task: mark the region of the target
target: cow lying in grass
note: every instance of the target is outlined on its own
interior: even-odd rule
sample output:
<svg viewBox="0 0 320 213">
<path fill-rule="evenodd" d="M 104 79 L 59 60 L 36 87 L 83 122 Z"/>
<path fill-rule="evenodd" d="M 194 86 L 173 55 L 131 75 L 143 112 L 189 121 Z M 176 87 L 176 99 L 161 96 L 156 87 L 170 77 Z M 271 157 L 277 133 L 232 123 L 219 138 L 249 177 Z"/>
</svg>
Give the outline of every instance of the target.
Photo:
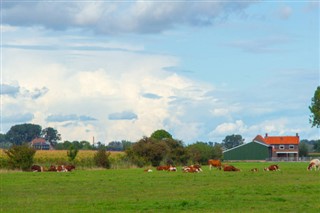
<svg viewBox="0 0 320 213">
<path fill-rule="evenodd" d="M 274 165 L 270 165 L 269 167 L 264 168 L 264 171 L 280 171 L 279 166 L 275 164 Z"/>
<path fill-rule="evenodd" d="M 65 165 L 60 165 L 56 167 L 57 166 L 51 165 L 48 169 L 44 169 L 43 167 L 37 165 L 33 165 L 31 168 L 32 171 L 37 172 L 42 172 L 46 171 L 51 172 L 67 172 L 71 171 L 75 169 L 75 166 L 73 165 L 69 165 L 63 166 Z"/>
<path fill-rule="evenodd" d="M 156 169 L 159 171 L 177 171 L 176 167 L 171 165 L 166 165 L 168 166 L 158 166 Z"/>
<path fill-rule="evenodd" d="M 224 166 L 223 170 L 226 171 L 241 171 L 241 170 L 231 165 L 227 165 L 225 166 Z"/>
<path fill-rule="evenodd" d="M 37 165 L 33 165 L 31 168 L 31 171 L 36 172 L 43 172 L 44 170 L 45 169 L 41 166 Z"/>
<path fill-rule="evenodd" d="M 189 166 L 184 166 L 182 169 L 183 172 L 194 173 L 202 172 L 201 166 L 199 165 L 193 165 Z"/>
</svg>

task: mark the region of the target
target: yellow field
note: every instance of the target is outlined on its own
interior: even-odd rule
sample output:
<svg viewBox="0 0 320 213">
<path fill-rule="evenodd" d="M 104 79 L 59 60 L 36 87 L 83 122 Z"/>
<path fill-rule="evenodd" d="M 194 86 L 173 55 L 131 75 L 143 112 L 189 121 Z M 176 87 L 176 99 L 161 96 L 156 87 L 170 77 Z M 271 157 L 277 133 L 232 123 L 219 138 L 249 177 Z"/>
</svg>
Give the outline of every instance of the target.
<svg viewBox="0 0 320 213">
<path fill-rule="evenodd" d="M 37 150 L 35 154 L 34 159 L 36 161 L 40 160 L 43 161 L 43 159 L 59 159 L 67 161 L 67 150 Z M 93 158 L 94 154 L 98 151 L 94 150 L 79 150 L 79 151 L 75 160 L 79 160 L 84 159 Z M 116 158 L 124 155 L 124 152 L 109 152 L 111 153 L 110 158 Z M 5 154 L 3 149 L 0 149 L 0 157 L 5 158 L 7 158 L 7 155 Z"/>
</svg>

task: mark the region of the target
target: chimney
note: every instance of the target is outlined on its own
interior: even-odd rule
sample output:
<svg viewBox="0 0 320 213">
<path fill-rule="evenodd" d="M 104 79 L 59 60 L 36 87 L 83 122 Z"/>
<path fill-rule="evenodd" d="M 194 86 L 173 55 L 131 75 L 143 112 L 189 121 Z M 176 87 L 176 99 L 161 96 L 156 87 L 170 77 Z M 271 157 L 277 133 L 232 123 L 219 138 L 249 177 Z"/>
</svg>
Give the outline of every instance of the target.
<svg viewBox="0 0 320 213">
<path fill-rule="evenodd" d="M 265 136 L 266 139 L 268 137 L 268 133 L 266 133 Z"/>
<path fill-rule="evenodd" d="M 298 133 L 296 133 L 296 137 L 299 137 Z"/>
</svg>

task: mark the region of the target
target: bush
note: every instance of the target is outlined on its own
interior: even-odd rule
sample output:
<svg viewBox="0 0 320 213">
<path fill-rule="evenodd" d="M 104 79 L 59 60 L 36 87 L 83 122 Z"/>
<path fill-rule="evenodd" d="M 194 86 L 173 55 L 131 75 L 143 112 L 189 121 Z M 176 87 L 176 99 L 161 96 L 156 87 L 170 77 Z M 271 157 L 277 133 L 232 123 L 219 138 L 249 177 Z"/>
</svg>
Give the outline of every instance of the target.
<svg viewBox="0 0 320 213">
<path fill-rule="evenodd" d="M 105 168 L 110 169 L 111 165 L 110 164 L 109 155 L 110 157 L 110 152 L 107 153 L 105 150 L 105 149 L 102 148 L 100 149 L 95 153 L 94 157 L 94 161 L 96 166 Z"/>
<path fill-rule="evenodd" d="M 19 145 L 21 146 L 15 145 L 8 150 L 6 151 L 5 152 L 8 157 L 8 164 L 9 168 L 14 169 L 20 169 L 24 171 L 30 170 L 31 167 L 33 163 L 33 158 L 36 152 L 36 150 L 25 145 Z"/>
<path fill-rule="evenodd" d="M 67 155 L 70 162 L 73 162 L 76 157 L 78 153 L 78 149 L 74 148 L 74 147 L 72 144 L 69 149 L 69 151 L 67 151 Z"/>
</svg>

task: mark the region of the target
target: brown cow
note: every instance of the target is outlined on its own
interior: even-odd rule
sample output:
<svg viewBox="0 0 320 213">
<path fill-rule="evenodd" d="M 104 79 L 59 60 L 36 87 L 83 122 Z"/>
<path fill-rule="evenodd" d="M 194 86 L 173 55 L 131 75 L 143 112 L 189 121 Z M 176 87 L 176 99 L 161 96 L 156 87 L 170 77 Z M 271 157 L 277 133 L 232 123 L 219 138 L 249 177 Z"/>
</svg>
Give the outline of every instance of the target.
<svg viewBox="0 0 320 213">
<path fill-rule="evenodd" d="M 69 165 L 65 166 L 65 168 L 67 171 L 71 171 L 75 169 L 75 166 L 73 165 Z"/>
<path fill-rule="evenodd" d="M 226 166 L 222 169 L 225 171 L 239 171 L 241 170 L 231 165 L 227 165 L 229 166 Z"/>
<path fill-rule="evenodd" d="M 192 165 L 190 166 L 184 166 L 182 169 L 183 172 L 195 173 L 196 172 L 202 172 L 201 166 L 199 165 Z"/>
<path fill-rule="evenodd" d="M 264 171 L 280 171 L 279 166 L 274 164 L 275 165 L 271 165 L 268 167 L 264 168 Z"/>
<path fill-rule="evenodd" d="M 159 166 L 155 168 L 159 171 L 168 171 L 170 167 L 171 166 Z"/>
<path fill-rule="evenodd" d="M 67 172 L 67 171 L 64 165 L 61 165 L 57 166 L 57 172 Z"/>
<path fill-rule="evenodd" d="M 56 172 L 57 170 L 57 168 L 53 165 L 51 165 L 48 170 L 50 172 Z"/>
<path fill-rule="evenodd" d="M 209 159 L 211 160 L 208 160 L 208 164 L 210 168 L 210 171 L 212 167 L 219 168 L 217 169 L 221 170 L 221 165 L 222 167 L 221 162 L 220 160 Z"/>
<path fill-rule="evenodd" d="M 166 165 L 168 166 L 158 166 L 156 169 L 159 171 L 177 171 L 176 167 L 171 165 Z"/>
<path fill-rule="evenodd" d="M 42 166 L 37 165 L 33 165 L 31 168 L 31 171 L 36 172 L 43 172 L 44 170 Z"/>
</svg>

